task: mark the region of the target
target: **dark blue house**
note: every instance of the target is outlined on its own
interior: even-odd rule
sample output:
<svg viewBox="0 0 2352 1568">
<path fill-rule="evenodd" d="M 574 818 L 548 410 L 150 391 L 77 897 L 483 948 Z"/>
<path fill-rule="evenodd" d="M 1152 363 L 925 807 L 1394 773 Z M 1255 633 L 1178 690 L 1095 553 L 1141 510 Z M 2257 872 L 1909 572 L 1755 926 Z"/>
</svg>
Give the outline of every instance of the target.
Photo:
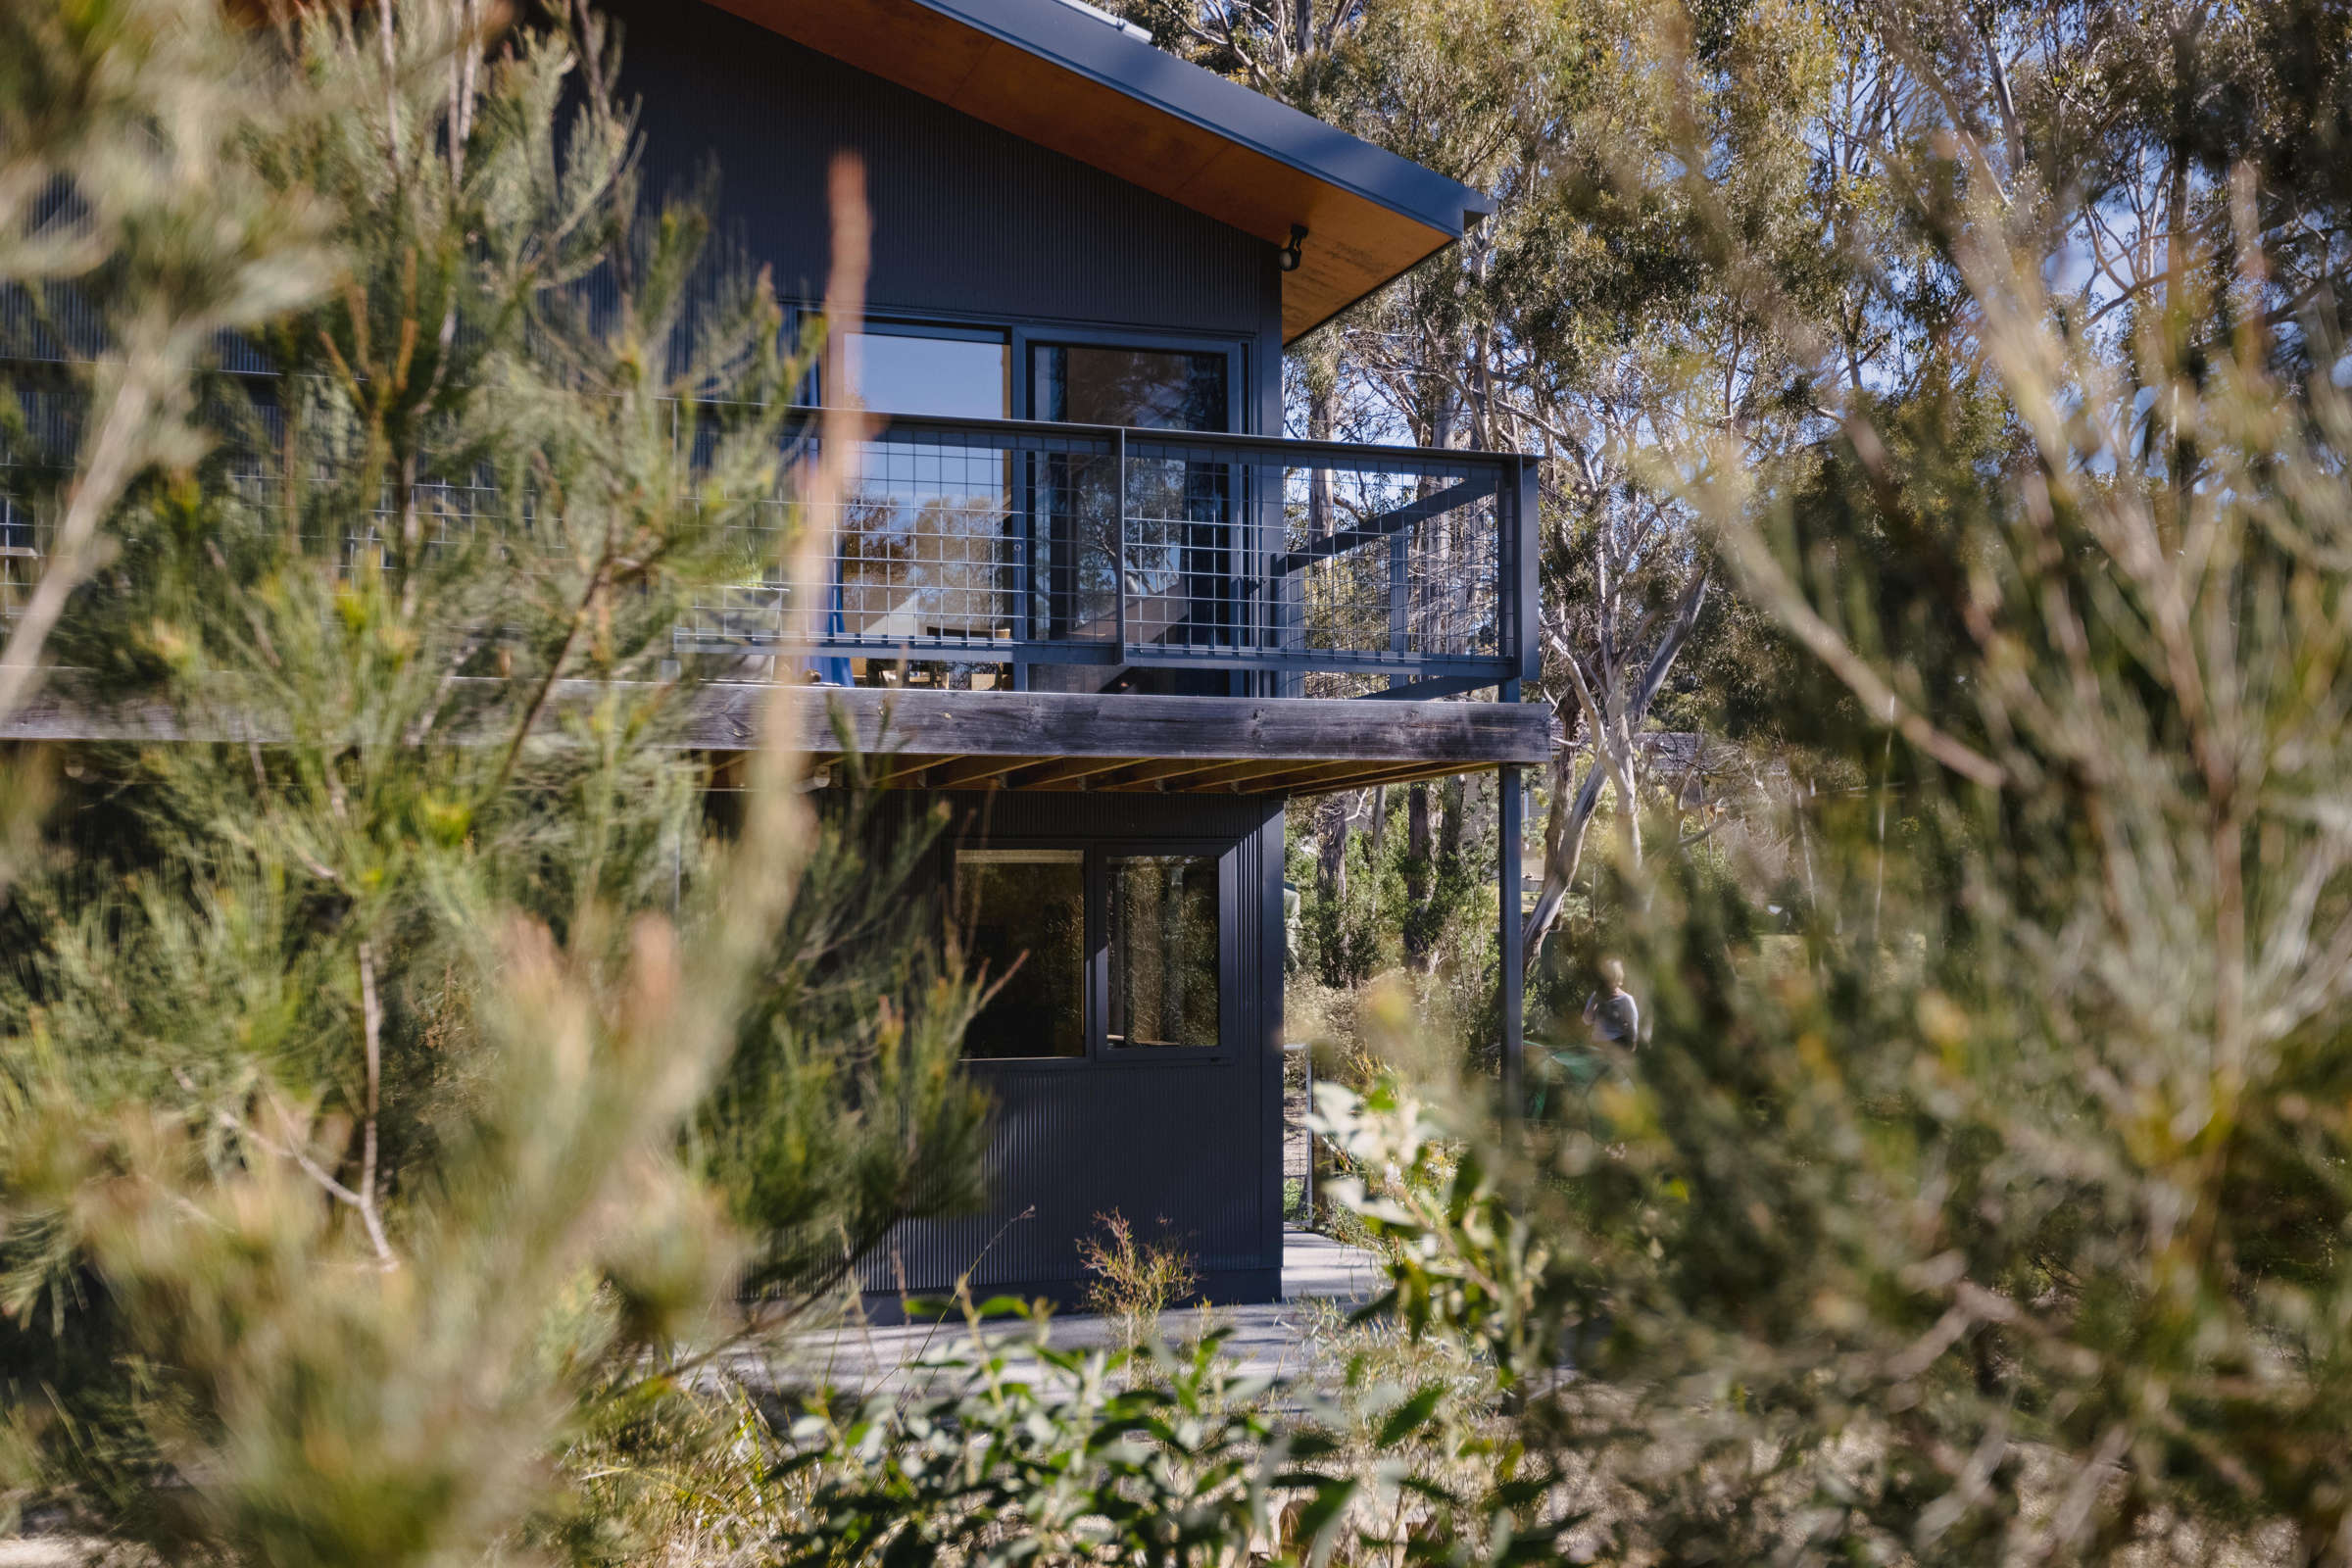
<svg viewBox="0 0 2352 1568">
<path fill-rule="evenodd" d="M 716 164 L 721 238 L 811 311 L 827 269 L 827 169 L 846 149 L 866 169 L 874 235 L 866 319 L 834 335 L 806 402 L 858 398 L 883 423 L 856 452 L 819 582 L 759 580 L 711 594 L 674 633 L 678 657 L 721 677 L 696 689 L 699 749 L 741 753 L 776 675 L 799 681 L 805 742 L 825 771 L 845 720 L 875 778 L 915 806 L 946 800 L 955 825 L 936 867 L 943 911 L 1005 984 L 968 1035 L 967 1055 L 1000 1105 L 990 1212 L 901 1225 L 862 1281 L 880 1307 L 970 1275 L 979 1288 L 1069 1298 L 1085 1283 L 1077 1243 L 1109 1211 L 1189 1250 L 1213 1300 L 1269 1299 L 1280 1290 L 1285 801 L 1297 796 L 1500 768 L 1504 1074 L 1518 1064 L 1520 769 L 1548 756 L 1546 711 L 1516 700 L 1535 663 L 1535 465 L 1519 455 L 1284 440 L 1282 376 L 1285 346 L 1460 238 L 1489 207 L 1481 194 L 1178 60 L 1079 0 L 602 0 L 623 26 L 623 88 L 639 102 L 653 184 L 699 184 Z M 121 737 L 88 712 L 17 714 L 3 740 Z M 39 564 L 31 530 L 0 515 L 0 575 Z"/>
<path fill-rule="evenodd" d="M 1269 1299 L 1279 1292 L 1284 809 L 1289 796 L 1542 761 L 1549 739 L 1543 710 L 1515 701 L 1533 662 L 1534 468 L 1517 455 L 1317 444 L 1281 439 L 1284 346 L 1460 237 L 1490 207 L 1479 193 L 1160 52 L 1135 28 L 1070 0 L 608 0 L 624 28 L 624 88 L 639 96 L 657 182 L 721 170 L 721 229 L 809 307 L 823 281 L 825 171 L 839 149 L 862 156 L 875 221 L 868 319 L 830 354 L 811 402 L 853 390 L 889 424 L 861 453 L 835 532 L 822 633 L 792 633 L 769 584 L 710 605 L 680 635 L 681 650 L 790 661 L 884 753 L 887 784 L 952 800 L 959 826 L 939 869 L 980 958 L 1022 967 L 973 1029 L 966 1051 L 1002 1106 L 991 1213 L 903 1226 L 864 1281 L 878 1298 L 946 1289 L 968 1268 L 979 1287 L 1067 1297 L 1083 1282 L 1076 1242 L 1111 1210 L 1190 1250 L 1214 1300 Z M 1502 789 L 1505 973 L 1517 979 L 1518 789 Z M 1518 985 L 1505 982 L 1505 1071 L 1516 1066 Z"/>
</svg>

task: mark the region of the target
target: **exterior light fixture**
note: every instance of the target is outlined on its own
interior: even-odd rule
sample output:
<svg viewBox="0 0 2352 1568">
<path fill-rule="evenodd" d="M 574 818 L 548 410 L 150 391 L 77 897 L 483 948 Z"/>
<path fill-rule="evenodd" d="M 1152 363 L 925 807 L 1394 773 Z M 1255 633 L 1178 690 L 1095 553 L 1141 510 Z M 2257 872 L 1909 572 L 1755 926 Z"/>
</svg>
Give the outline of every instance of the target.
<svg viewBox="0 0 2352 1568">
<path fill-rule="evenodd" d="M 1295 223 L 1291 225 L 1289 242 L 1279 251 L 1279 262 L 1281 270 L 1287 272 L 1297 270 L 1300 265 L 1302 244 L 1310 231 L 1303 225 Z"/>
</svg>

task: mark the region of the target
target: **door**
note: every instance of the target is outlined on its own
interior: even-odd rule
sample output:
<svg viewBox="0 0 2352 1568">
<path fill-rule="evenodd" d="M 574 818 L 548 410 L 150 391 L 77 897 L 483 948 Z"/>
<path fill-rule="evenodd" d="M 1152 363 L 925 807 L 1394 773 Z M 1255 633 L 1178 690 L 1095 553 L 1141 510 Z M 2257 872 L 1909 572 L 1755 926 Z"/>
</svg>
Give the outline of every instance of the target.
<svg viewBox="0 0 2352 1568">
<path fill-rule="evenodd" d="M 1008 458 L 994 435 L 899 430 L 858 449 L 837 524 L 833 631 L 885 646 L 943 639 L 984 643 L 1013 636 L 1019 609 Z M 1002 331 L 870 320 L 862 330 L 844 335 L 829 370 L 874 413 L 945 419 L 1002 420 L 1010 410 L 1010 347 Z"/>
<path fill-rule="evenodd" d="M 1187 453 L 1178 442 L 1139 443 L 1117 460 L 1052 457 L 1044 466 L 1038 510 L 1045 565 L 1033 613 L 1046 635 L 1058 639 L 1123 640 L 1127 656 L 1232 646 L 1238 632 L 1231 466 L 1205 452 Z M 1234 354 L 1230 351 L 1040 343 L 1029 345 L 1030 409 L 1040 419 L 1150 431 L 1221 433 L 1232 429 Z M 1073 689 L 1224 690 L 1227 676 L 1168 670 L 1135 671 L 1082 665 L 1038 672 L 1038 684 Z"/>
</svg>

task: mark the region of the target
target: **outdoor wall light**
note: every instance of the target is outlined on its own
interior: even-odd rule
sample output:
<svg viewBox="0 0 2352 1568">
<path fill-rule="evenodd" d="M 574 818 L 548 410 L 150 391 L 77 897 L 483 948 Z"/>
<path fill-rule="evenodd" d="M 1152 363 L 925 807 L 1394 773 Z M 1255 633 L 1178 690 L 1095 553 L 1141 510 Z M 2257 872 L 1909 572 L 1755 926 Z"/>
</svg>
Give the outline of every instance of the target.
<svg viewBox="0 0 2352 1568">
<path fill-rule="evenodd" d="M 1279 252 L 1281 270 L 1287 272 L 1297 270 L 1300 265 L 1302 243 L 1308 235 L 1308 229 L 1303 225 L 1296 223 L 1291 225 L 1289 242 Z"/>
</svg>

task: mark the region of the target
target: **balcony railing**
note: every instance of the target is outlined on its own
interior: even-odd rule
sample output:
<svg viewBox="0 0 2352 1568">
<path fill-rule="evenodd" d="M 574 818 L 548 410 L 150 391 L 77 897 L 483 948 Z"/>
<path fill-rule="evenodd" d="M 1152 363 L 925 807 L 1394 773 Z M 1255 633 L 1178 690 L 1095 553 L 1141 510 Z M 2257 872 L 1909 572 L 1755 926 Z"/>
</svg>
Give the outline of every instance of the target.
<svg viewBox="0 0 2352 1568">
<path fill-rule="evenodd" d="M 1016 421 L 894 416 L 854 454 L 819 583 L 791 584 L 779 569 L 705 594 L 673 637 L 679 654 L 792 659 L 818 681 L 889 683 L 906 670 L 919 683 L 1098 692 L 1117 684 L 1308 696 L 1425 696 L 1491 686 L 1523 677 L 1534 600 L 1534 465 L 1513 455 Z M 46 527 L 0 492 L 0 624 L 20 607 L 44 563 Z M 433 508 L 436 529 L 466 529 L 491 493 L 444 489 Z M 787 502 L 780 498 L 743 543 L 746 560 L 778 562 Z M 58 425 L 34 450 L 72 451 L 69 399 L 42 398 L 34 423 Z M 371 535 L 344 542 L 355 560 Z"/>
<path fill-rule="evenodd" d="M 1094 692 L 1135 671 L 1257 672 L 1243 685 L 1258 695 L 1423 695 L 1494 685 L 1521 677 L 1533 599 L 1533 466 L 1517 456 L 1031 422 L 896 417 L 856 452 L 832 526 L 825 581 L 792 585 L 777 574 L 710 596 L 676 635 L 681 652 L 768 654 L 801 659 L 823 680 L 873 679 L 890 661 L 931 665 L 951 682 Z"/>
</svg>

